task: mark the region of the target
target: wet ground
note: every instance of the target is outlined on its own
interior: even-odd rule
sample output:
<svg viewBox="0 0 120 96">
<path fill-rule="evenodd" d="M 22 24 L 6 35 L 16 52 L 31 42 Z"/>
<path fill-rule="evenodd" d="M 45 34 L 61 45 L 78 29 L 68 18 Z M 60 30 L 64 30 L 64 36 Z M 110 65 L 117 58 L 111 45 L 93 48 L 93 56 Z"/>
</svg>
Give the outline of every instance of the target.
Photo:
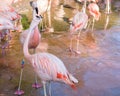
<svg viewBox="0 0 120 96">
<path fill-rule="evenodd" d="M 52 82 L 52 96 L 120 96 L 120 58 L 119 60 L 120 54 L 120 19 L 118 14 L 116 13 L 108 15 L 106 15 L 103 13 L 100 19 L 95 25 L 94 31 L 89 30 L 85 32 L 82 32 L 80 39 L 79 37 L 80 42 L 79 46 L 79 50 L 81 53 L 79 55 L 69 51 L 70 38 L 68 30 L 69 26 L 67 22 L 61 21 L 54 21 L 52 26 L 56 29 L 54 33 L 42 33 L 42 40 L 38 49 L 37 47 L 37 52 L 42 51 L 46 51 L 51 53 L 55 55 L 61 59 L 64 63 L 68 70 L 79 80 L 79 84 L 76 84 L 77 89 L 75 90 L 74 90 L 69 86 L 65 84 L 57 82 Z M 15 96 L 14 93 L 17 89 L 18 88 L 19 78 L 21 70 L 21 62 L 24 57 L 23 54 L 22 48 L 20 43 L 19 38 L 20 33 L 16 32 L 11 32 L 12 38 L 9 43 L 10 43 L 10 46 L 6 49 L 5 50 L 6 54 L 2 55 L 1 53 L 0 56 L 0 96 Z M 32 85 L 35 81 L 34 74 L 33 69 L 29 63 L 25 60 L 25 64 L 23 72 L 23 76 L 22 81 L 21 88 L 26 93 L 22 96 L 43 96 L 43 90 L 42 88 L 36 89 L 32 88 Z M 72 36 L 73 38 L 73 49 L 76 50 L 76 42 L 78 38 L 76 37 L 77 35 L 76 34 Z M 64 8 L 66 12 L 70 12 L 70 16 L 71 15 L 71 11 L 67 11 L 70 9 Z M 69 18 L 67 17 L 70 17 L 65 14 L 64 19 Z M 37 82 L 41 83 L 39 78 Z M 0 42 L 0 48 L 2 44 Z M 68 31 L 63 31 L 63 30 L 67 30 Z M 0 52 L 2 52 L 1 48 Z"/>
<path fill-rule="evenodd" d="M 120 52 L 120 26 L 115 26 L 107 30 L 94 31 L 93 34 L 95 35 L 91 35 L 92 32 L 89 30 L 81 35 L 79 49 L 81 52 L 80 56 L 74 53 L 75 52 L 71 53 L 69 50 L 70 39 L 69 34 L 68 32 L 43 33 L 42 34 L 42 41 L 41 45 L 42 47 L 37 49 L 37 51 L 46 51 L 45 47 L 46 49 L 47 47 L 47 51 L 55 55 L 61 59 L 64 63 L 69 71 L 79 80 L 79 83 L 75 86 L 77 86 L 77 90 L 74 90 L 69 86 L 62 83 L 54 82 L 52 82 L 52 96 L 120 96 L 120 58 L 119 60 Z M 1 54 L 0 57 L 0 96 L 14 96 L 14 92 L 17 90 L 18 86 L 19 79 L 20 73 L 21 60 L 24 58 L 23 55 L 22 48 L 19 42 L 19 34 L 21 33 L 13 32 L 12 33 L 12 38 L 10 42 L 10 45 L 8 49 L 6 49 L 6 55 L 2 56 Z M 25 94 L 22 96 L 43 96 L 43 88 L 37 89 L 32 88 L 32 84 L 33 84 L 35 80 L 34 77 L 34 73 L 31 66 L 30 65 L 26 60 L 24 69 L 23 74 L 21 89 L 25 91 Z M 77 48 L 76 47 L 76 35 L 74 35 L 74 45 L 73 49 Z M 38 79 L 38 80 L 40 84 L 40 79 Z"/>
</svg>

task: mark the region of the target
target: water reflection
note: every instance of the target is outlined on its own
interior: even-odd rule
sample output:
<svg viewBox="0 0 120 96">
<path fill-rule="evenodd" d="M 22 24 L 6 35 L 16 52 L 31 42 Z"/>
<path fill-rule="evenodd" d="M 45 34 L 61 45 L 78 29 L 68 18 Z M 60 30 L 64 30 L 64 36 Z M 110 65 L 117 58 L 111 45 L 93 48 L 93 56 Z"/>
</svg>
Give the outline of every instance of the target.
<svg viewBox="0 0 120 96">
<path fill-rule="evenodd" d="M 67 32 L 69 28 L 69 24 L 62 20 L 59 24 L 59 20 L 54 20 L 54 18 L 52 18 L 55 23 L 53 21 L 52 23 L 57 30 L 59 26 L 61 30 L 63 28 L 62 32 L 55 31 L 55 33 L 51 34 L 42 34 L 42 40 L 46 43 L 42 44 L 41 48 L 38 48 L 37 51 L 41 50 L 43 51 L 47 51 L 53 53 L 59 57 L 63 60 L 66 66 L 70 71 L 72 73 L 79 79 L 79 83 L 77 86 L 77 90 L 73 90 L 68 86 L 67 85 L 56 82 L 57 83 L 52 82 L 52 96 L 119 96 L 120 94 L 120 76 L 120 63 L 119 65 L 120 59 L 119 60 L 120 54 L 120 29 L 119 27 L 120 23 L 120 19 L 118 15 L 119 14 L 114 13 L 114 12 L 109 15 L 105 15 L 103 11 L 99 21 L 95 23 L 95 32 L 98 43 L 96 44 L 95 44 L 93 39 L 95 39 L 91 37 L 91 31 L 88 30 L 88 33 L 84 33 L 84 34 L 88 34 L 81 38 L 80 45 L 80 49 L 84 54 L 81 55 L 77 57 L 75 55 L 70 57 L 68 54 L 70 54 L 65 50 L 69 47 L 70 38 L 68 38 L 68 36 Z M 13 96 L 13 94 L 18 83 L 19 75 L 20 69 L 19 71 L 20 62 L 23 57 L 23 54 L 22 49 L 19 43 L 19 33 L 15 32 L 12 32 L 12 38 L 10 42 L 11 49 L 7 53 L 6 58 L 2 58 L 2 56 L 0 56 L 0 85 L 1 85 L 0 90 L 1 94 L 5 94 L 7 96 Z M 28 96 L 38 96 L 42 95 L 43 91 L 42 89 L 37 90 L 31 89 L 31 85 L 34 80 L 34 74 L 31 68 L 27 62 L 26 62 L 24 75 L 23 78 L 23 85 L 22 87 L 25 91 L 25 95 Z M 63 16 L 67 18 L 69 18 L 73 15 L 72 10 L 63 6 L 59 6 L 58 7 L 57 11 L 62 10 L 60 14 L 61 14 L 63 15 L 58 15 L 58 17 L 63 18 Z M 2 65 L 5 66 L 6 63 L 10 67 L 9 70 L 5 67 L 1 67 Z M 12 73 L 10 69 L 10 68 L 12 68 Z M 62 11 L 64 13 L 66 14 L 62 14 Z M 51 15 L 54 17 L 54 14 Z M 101 30 L 106 29 L 103 31 Z M 45 46 L 45 48 L 42 47 Z M 59 7 L 61 8 L 60 10 Z M 10 78 L 11 80 L 8 79 Z"/>
<path fill-rule="evenodd" d="M 106 21 L 104 27 L 105 31 L 107 29 L 109 22 L 109 15 L 106 15 L 105 17 Z"/>
</svg>

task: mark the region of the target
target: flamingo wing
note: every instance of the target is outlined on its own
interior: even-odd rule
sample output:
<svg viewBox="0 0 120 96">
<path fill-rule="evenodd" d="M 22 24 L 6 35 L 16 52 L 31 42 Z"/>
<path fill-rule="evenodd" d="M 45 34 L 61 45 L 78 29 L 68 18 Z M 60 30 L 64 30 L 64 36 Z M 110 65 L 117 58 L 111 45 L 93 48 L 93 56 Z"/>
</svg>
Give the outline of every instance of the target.
<svg viewBox="0 0 120 96">
<path fill-rule="evenodd" d="M 86 13 L 80 12 L 76 12 L 78 13 L 74 15 L 76 16 L 73 17 L 72 23 L 70 27 L 70 31 L 73 32 L 75 32 L 79 30 L 82 30 L 85 26 L 88 20 L 88 17 Z"/>
<path fill-rule="evenodd" d="M 73 86 L 74 84 L 73 82 L 77 83 L 79 81 L 71 75 L 66 68 L 63 62 L 57 57 L 56 56 L 49 53 L 40 53 L 33 56 L 34 57 L 35 57 L 33 61 L 32 59 L 32 63 L 33 65 L 35 70 L 38 74 L 42 80 L 48 81 L 50 80 L 63 82 L 65 83 Z"/>
</svg>

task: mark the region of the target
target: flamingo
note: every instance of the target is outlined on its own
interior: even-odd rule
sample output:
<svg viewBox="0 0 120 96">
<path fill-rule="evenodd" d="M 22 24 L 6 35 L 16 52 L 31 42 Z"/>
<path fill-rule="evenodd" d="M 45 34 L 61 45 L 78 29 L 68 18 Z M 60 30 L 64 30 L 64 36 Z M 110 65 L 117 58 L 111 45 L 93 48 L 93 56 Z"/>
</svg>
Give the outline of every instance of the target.
<svg viewBox="0 0 120 96">
<path fill-rule="evenodd" d="M 40 42 L 41 36 L 38 26 L 36 26 L 32 32 L 30 38 L 29 43 L 28 47 L 29 45 L 29 49 L 35 49 L 33 51 L 35 52 L 36 47 L 38 46 Z M 24 43 L 26 38 L 29 33 L 29 27 L 28 29 L 21 33 L 20 36 L 20 41 L 23 46 Z M 38 15 L 38 10 L 36 2 L 31 1 L 30 4 L 33 10 L 33 18 L 36 18 L 34 17 Z M 39 88 L 40 86 L 37 82 L 37 76 L 35 76 L 35 82 L 32 86 L 36 88 Z"/>
<path fill-rule="evenodd" d="M 98 21 L 100 17 L 101 13 L 99 12 L 99 8 L 97 4 L 95 3 L 90 3 L 88 6 L 88 10 L 90 15 L 93 17 L 93 21 L 91 22 L 93 22 L 92 26 L 92 30 L 93 32 L 94 24 L 95 20 Z"/>
<path fill-rule="evenodd" d="M 8 38 L 7 45 L 9 45 L 9 42 L 8 42 L 11 38 L 9 31 L 10 30 L 17 30 L 17 28 L 13 25 L 12 21 L 6 18 L 0 16 L 0 35 L 1 33 L 0 38 L 0 43 L 2 38 L 3 39 L 7 34 Z M 3 49 L 7 48 L 7 46 L 3 46 L 5 47 L 1 49 Z M 6 44 L 5 43 L 5 45 L 6 45 Z"/>
<path fill-rule="evenodd" d="M 4 32 L 9 33 L 7 34 L 10 38 L 9 34 L 10 36 L 9 32 L 10 34 L 9 30 L 10 32 L 10 29 L 15 29 L 13 30 L 17 29 L 18 30 L 17 28 L 13 27 L 14 26 L 13 21 L 15 21 L 15 20 L 20 18 L 20 16 L 14 9 L 11 5 L 16 2 L 13 1 L 15 0 L 3 0 L 5 1 L 0 1 L 0 26 L 1 24 L 0 29 L 3 33 Z M 6 30 L 7 31 L 2 31 L 2 30 Z"/>
<path fill-rule="evenodd" d="M 12 29 L 13 30 L 17 29 L 13 24 L 11 20 L 8 19 L 1 16 L 0 17 L 0 30 L 8 29 Z"/>
<path fill-rule="evenodd" d="M 7 47 L 9 44 L 9 42 L 8 42 L 11 38 L 10 34 L 10 30 L 18 30 L 17 26 L 16 28 L 14 24 L 13 25 L 13 20 L 14 22 L 17 18 L 18 20 L 20 16 L 19 15 L 14 9 L 12 6 L 13 3 L 17 2 L 17 0 L 1 0 L 0 3 L 0 34 L 2 34 L 0 37 L 0 41 L 1 43 L 1 39 L 4 38 L 5 35 L 9 36 L 8 37 L 7 45 L 6 43 L 5 46 L 4 45 L 2 49 L 5 48 L 3 49 L 7 48 Z"/>
<path fill-rule="evenodd" d="M 29 32 L 29 34 L 28 34 L 24 44 L 23 47 L 23 52 L 25 57 L 32 65 L 35 71 L 41 79 L 43 84 L 44 92 L 44 96 L 47 96 L 46 89 L 46 82 L 51 81 L 56 81 L 63 82 L 71 86 L 72 86 L 73 89 L 75 86 L 74 82 L 75 83 L 78 83 L 78 80 L 69 73 L 64 64 L 59 58 L 52 54 L 46 52 L 40 53 L 30 54 L 28 49 L 29 49 L 28 47 L 31 34 L 32 34 L 32 32 L 37 25 L 38 27 L 38 25 L 41 20 L 41 16 L 37 16 L 35 17 L 34 17 L 30 25 Z"/>
<path fill-rule="evenodd" d="M 78 11 L 73 18 L 72 23 L 70 26 L 70 34 L 73 35 L 75 31 L 76 33 L 78 31 L 79 32 L 78 35 L 77 44 L 76 53 L 78 54 L 82 53 L 81 52 L 80 53 L 78 48 L 79 46 L 79 40 L 80 34 L 82 29 L 84 29 L 88 21 L 88 17 L 86 13 L 82 12 L 80 12 Z M 72 40 L 73 40 L 71 37 L 70 47 L 70 51 L 72 51 Z"/>
</svg>

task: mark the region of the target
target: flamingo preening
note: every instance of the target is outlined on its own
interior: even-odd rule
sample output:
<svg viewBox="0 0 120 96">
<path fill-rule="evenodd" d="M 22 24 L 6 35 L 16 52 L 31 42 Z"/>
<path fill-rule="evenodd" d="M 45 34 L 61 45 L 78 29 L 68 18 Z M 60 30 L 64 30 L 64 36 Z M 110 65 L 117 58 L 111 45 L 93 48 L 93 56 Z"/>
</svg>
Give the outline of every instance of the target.
<svg viewBox="0 0 120 96">
<path fill-rule="evenodd" d="M 59 58 L 52 54 L 46 52 L 40 53 L 36 53 L 31 55 L 29 52 L 28 48 L 30 36 L 35 27 L 39 25 L 37 24 L 39 24 L 41 20 L 41 16 L 37 16 L 35 17 L 34 17 L 30 25 L 29 32 L 29 34 L 28 34 L 24 44 L 23 47 L 23 52 L 25 57 L 32 65 L 35 71 L 41 79 L 43 84 L 44 92 L 44 96 L 47 96 L 46 90 L 46 86 L 45 85 L 47 81 L 58 81 L 63 82 L 73 87 L 75 87 L 74 83 L 78 83 L 78 80 L 69 73 L 63 63 Z"/>
<path fill-rule="evenodd" d="M 93 31 L 95 20 L 98 21 L 100 17 L 101 13 L 99 12 L 99 8 L 97 4 L 95 3 L 90 3 L 88 6 L 88 10 L 90 15 L 93 17 L 92 26 L 92 31 Z M 89 26 L 90 26 L 90 25 L 89 24 Z"/>
<path fill-rule="evenodd" d="M 77 40 L 77 44 L 76 51 L 74 51 L 78 54 L 82 53 L 79 51 L 79 40 L 82 29 L 84 29 L 88 21 L 88 17 L 86 13 L 82 12 L 80 12 L 78 11 L 73 18 L 72 22 L 70 26 L 70 34 L 72 35 L 76 32 L 78 31 L 79 32 L 77 38 L 78 36 Z M 70 50 L 71 52 L 73 48 L 72 47 L 72 43 L 73 39 L 71 38 L 70 46 Z"/>
</svg>

